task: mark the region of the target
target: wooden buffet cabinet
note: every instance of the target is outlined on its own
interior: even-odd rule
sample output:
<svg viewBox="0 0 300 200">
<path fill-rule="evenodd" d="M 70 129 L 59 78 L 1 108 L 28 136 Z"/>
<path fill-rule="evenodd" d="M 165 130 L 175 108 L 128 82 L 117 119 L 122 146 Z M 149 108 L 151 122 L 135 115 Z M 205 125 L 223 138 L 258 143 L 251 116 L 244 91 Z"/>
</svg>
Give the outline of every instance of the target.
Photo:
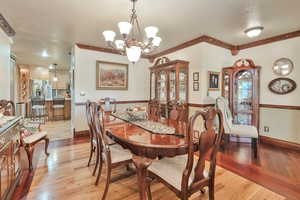
<svg viewBox="0 0 300 200">
<path fill-rule="evenodd" d="M 19 122 L 22 117 L 17 117 L 17 118 L 9 122 L 2 127 L 0 127 L 0 192 L 1 194 L 0 199 L 3 200 L 10 199 L 20 179 L 21 173 L 21 163 L 19 137 L 20 137 L 19 132 Z"/>
<path fill-rule="evenodd" d="M 187 107 L 188 99 L 188 89 L 189 69 L 188 71 L 189 62 L 181 60 L 177 60 L 171 61 L 164 57 L 162 63 L 161 60 L 157 60 L 154 66 L 150 68 L 150 99 L 149 108 L 151 113 L 152 108 L 159 106 L 160 113 L 161 117 L 168 118 L 171 110 L 174 105 L 183 112 L 183 120 L 188 121 L 188 105 Z"/>
</svg>

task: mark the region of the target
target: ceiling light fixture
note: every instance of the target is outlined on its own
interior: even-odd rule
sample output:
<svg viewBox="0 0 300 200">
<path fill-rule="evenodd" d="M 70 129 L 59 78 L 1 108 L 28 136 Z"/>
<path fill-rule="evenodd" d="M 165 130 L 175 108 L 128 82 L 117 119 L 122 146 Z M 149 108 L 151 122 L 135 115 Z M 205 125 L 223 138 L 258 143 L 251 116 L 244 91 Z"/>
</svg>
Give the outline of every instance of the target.
<svg viewBox="0 0 300 200">
<path fill-rule="evenodd" d="M 259 26 L 257 27 L 255 27 L 247 29 L 245 32 L 246 35 L 251 38 L 259 36 L 262 32 L 264 28 L 265 27 Z"/>
<path fill-rule="evenodd" d="M 134 63 L 137 62 L 142 54 L 147 54 L 155 50 L 159 46 L 162 39 L 160 37 L 156 36 L 159 30 L 158 28 L 153 26 L 149 26 L 144 29 L 146 33 L 148 40 L 147 42 L 143 42 L 143 38 L 141 32 L 141 31 L 137 17 L 135 6 L 136 0 L 130 0 L 133 4 L 132 13 L 130 17 L 130 22 L 119 22 L 118 25 L 121 36 L 122 34 L 122 39 L 115 40 L 116 34 L 113 30 L 107 30 L 102 33 L 109 47 L 116 49 L 123 55 L 126 53 L 129 61 Z"/>
<path fill-rule="evenodd" d="M 57 82 L 58 81 L 57 72 L 57 64 L 56 63 L 52 65 L 54 65 L 54 71 L 55 69 L 54 73 L 53 82 Z"/>
<path fill-rule="evenodd" d="M 49 56 L 46 50 L 45 49 L 42 53 L 42 57 L 49 57 Z"/>
<path fill-rule="evenodd" d="M 51 70 L 54 69 L 53 65 L 49 65 L 49 69 Z"/>
</svg>

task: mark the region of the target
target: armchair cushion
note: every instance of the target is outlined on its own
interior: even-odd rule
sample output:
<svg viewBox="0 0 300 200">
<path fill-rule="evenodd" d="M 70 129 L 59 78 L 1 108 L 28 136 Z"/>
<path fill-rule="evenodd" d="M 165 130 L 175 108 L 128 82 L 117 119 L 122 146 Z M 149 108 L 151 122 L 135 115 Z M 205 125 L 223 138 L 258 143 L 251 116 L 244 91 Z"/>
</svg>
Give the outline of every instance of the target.
<svg viewBox="0 0 300 200">
<path fill-rule="evenodd" d="M 31 144 L 37 141 L 46 136 L 47 136 L 47 132 L 41 131 L 43 132 L 37 132 L 23 138 L 23 140 L 24 144 Z"/>
<path fill-rule="evenodd" d="M 259 138 L 258 137 L 258 132 L 256 127 L 255 126 L 245 125 L 234 125 L 236 124 L 232 125 L 231 130 L 229 134 L 235 135 L 243 137 Z"/>
</svg>

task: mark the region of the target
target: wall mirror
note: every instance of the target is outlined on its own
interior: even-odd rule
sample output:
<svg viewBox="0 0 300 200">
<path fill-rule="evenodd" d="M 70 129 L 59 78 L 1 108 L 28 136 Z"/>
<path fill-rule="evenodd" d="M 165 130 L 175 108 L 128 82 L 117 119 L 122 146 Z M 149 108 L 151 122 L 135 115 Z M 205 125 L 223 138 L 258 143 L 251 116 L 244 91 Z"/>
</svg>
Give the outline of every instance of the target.
<svg viewBox="0 0 300 200">
<path fill-rule="evenodd" d="M 290 59 L 286 58 L 281 58 L 279 59 L 274 62 L 273 69 L 274 74 L 278 75 L 279 76 L 286 76 L 290 74 L 293 70 L 293 63 Z"/>
</svg>

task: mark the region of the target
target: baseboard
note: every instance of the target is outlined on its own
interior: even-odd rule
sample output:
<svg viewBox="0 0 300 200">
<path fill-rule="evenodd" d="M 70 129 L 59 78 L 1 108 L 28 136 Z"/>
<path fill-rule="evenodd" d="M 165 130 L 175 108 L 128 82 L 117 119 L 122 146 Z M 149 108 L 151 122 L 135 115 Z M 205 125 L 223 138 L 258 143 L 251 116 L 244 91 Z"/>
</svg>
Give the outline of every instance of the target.
<svg viewBox="0 0 300 200">
<path fill-rule="evenodd" d="M 74 130 L 74 134 L 73 132 L 74 138 L 83 137 L 89 136 L 89 130 L 75 131 L 75 128 Z"/>
<path fill-rule="evenodd" d="M 260 142 L 272 145 L 278 147 L 280 147 L 296 151 L 300 151 L 300 144 L 286 141 L 282 140 L 269 137 L 265 136 L 260 136 Z"/>
</svg>

